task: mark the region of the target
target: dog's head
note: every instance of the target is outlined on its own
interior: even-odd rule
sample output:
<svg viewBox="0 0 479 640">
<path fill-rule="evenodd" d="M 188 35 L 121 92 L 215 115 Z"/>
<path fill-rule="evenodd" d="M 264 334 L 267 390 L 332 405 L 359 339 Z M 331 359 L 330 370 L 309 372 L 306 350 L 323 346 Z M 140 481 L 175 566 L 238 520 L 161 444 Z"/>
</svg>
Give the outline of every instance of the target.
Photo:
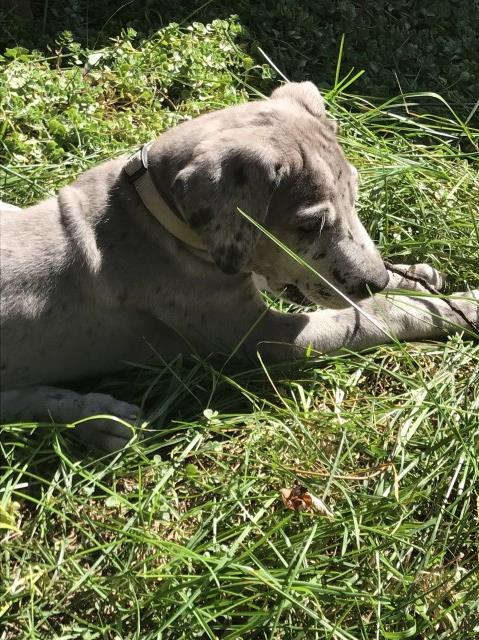
<svg viewBox="0 0 479 640">
<path fill-rule="evenodd" d="M 378 252 L 356 214 L 357 172 L 347 161 L 335 135 L 335 123 L 326 114 L 323 99 L 313 83 L 289 83 L 274 91 L 269 100 L 251 103 L 202 116 L 167 132 L 158 143 L 158 172 L 163 192 L 203 240 L 217 266 L 226 273 L 252 271 L 264 277 L 272 291 L 282 294 L 292 284 L 308 299 L 327 306 L 343 306 L 342 299 L 307 268 L 297 262 L 242 215 L 238 209 L 251 216 L 337 288 L 353 300 L 358 300 L 387 286 L 388 274 Z"/>
</svg>

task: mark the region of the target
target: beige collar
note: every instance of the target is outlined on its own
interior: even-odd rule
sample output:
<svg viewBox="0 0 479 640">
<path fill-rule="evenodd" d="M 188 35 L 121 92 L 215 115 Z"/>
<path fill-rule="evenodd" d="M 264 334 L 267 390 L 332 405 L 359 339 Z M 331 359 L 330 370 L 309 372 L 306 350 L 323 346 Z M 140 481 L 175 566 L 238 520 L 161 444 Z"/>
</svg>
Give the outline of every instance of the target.
<svg viewBox="0 0 479 640">
<path fill-rule="evenodd" d="M 147 210 L 154 216 L 169 233 L 184 243 L 198 251 L 207 252 L 206 247 L 198 235 L 188 226 L 186 222 L 178 217 L 168 206 L 157 189 L 148 171 L 148 150 L 152 142 L 144 145 L 134 154 L 127 160 L 124 169 L 129 181 L 134 185 L 139 196 Z"/>
</svg>

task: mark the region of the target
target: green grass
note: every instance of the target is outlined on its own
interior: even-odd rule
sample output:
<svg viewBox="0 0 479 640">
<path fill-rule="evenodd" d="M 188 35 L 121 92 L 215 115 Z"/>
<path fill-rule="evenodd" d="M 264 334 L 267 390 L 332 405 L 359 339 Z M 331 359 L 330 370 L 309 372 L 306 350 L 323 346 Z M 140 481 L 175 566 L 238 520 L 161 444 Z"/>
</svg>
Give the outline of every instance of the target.
<svg viewBox="0 0 479 640">
<path fill-rule="evenodd" d="M 161 638 L 384 639 L 423 638 L 465 640 L 479 635 L 479 346 L 455 336 L 444 344 L 389 345 L 364 353 L 319 358 L 287 370 L 283 367 L 215 370 L 208 362 L 158 364 L 98 383 L 96 387 L 144 404 L 147 437 L 114 456 L 98 460 L 79 458 L 68 437 L 70 426 L 4 425 L 0 437 L 0 639 L 157 639 Z M 26 205 L 50 193 L 85 168 L 144 141 L 185 118 L 254 97 L 270 89 L 272 72 L 237 47 L 241 36 L 238 24 L 222 22 L 186 31 L 171 25 L 140 47 L 127 34 L 90 60 L 92 66 L 86 74 L 81 64 L 92 54 L 67 41 L 50 61 L 17 49 L 0 66 L 0 198 Z M 333 114 L 341 120 L 343 145 L 363 176 L 359 210 L 385 255 L 405 262 L 426 261 L 450 274 L 451 288 L 478 286 L 478 132 L 456 117 L 416 116 L 416 103 L 440 99 L 428 96 L 402 97 L 380 106 L 342 89 L 340 72 L 336 85 L 324 91 Z M 302 482 L 334 511 L 334 519 L 284 509 L 278 490 Z"/>
</svg>

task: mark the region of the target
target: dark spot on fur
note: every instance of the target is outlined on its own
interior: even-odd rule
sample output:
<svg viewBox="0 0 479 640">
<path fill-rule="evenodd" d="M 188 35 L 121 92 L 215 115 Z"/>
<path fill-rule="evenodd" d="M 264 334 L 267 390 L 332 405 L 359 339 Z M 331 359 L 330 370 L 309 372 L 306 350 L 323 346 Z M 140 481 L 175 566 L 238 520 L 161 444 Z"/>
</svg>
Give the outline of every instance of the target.
<svg viewBox="0 0 479 640">
<path fill-rule="evenodd" d="M 365 250 L 365 245 L 366 244 L 362 243 L 360 245 L 361 250 Z"/>
<path fill-rule="evenodd" d="M 252 125 L 262 127 L 271 126 L 275 124 L 276 120 L 273 114 L 268 111 L 259 111 L 258 115 L 252 120 Z"/>
<path fill-rule="evenodd" d="M 230 245 L 227 247 L 222 246 L 215 249 L 213 256 L 220 269 L 225 273 L 231 275 L 239 272 L 242 258 L 242 253 L 239 247 L 235 245 Z"/>
<path fill-rule="evenodd" d="M 321 285 L 317 285 L 314 289 L 316 294 L 317 294 L 325 298 L 330 298 L 331 296 L 331 291 L 327 288 Z"/>
<path fill-rule="evenodd" d="M 191 228 L 196 229 L 203 227 L 208 224 L 211 220 L 213 216 L 213 211 L 209 208 L 205 207 L 197 210 L 192 213 L 190 219 L 190 224 Z"/>
<path fill-rule="evenodd" d="M 226 258 L 228 262 L 235 263 L 239 262 L 241 260 L 242 254 L 240 248 L 234 245 L 230 245 L 232 246 L 229 246 L 226 252 Z"/>
<path fill-rule="evenodd" d="M 327 255 L 327 251 L 319 251 L 313 255 L 313 259 L 316 260 L 322 259 L 323 258 Z"/>
<path fill-rule="evenodd" d="M 332 273 L 335 278 L 339 283 L 344 284 L 346 283 L 346 278 L 344 277 L 339 269 L 333 269 Z"/>
<path fill-rule="evenodd" d="M 266 127 L 275 123 L 276 119 L 274 115 L 271 111 L 260 111 L 258 114 L 260 126 L 265 127 Z"/>
<path fill-rule="evenodd" d="M 234 180 L 237 186 L 241 187 L 246 185 L 248 181 L 248 177 L 245 170 L 243 166 L 239 166 L 235 171 L 234 174 Z"/>
<path fill-rule="evenodd" d="M 354 239 L 354 237 L 351 231 L 349 229 L 348 231 L 348 239 L 351 241 L 355 240 Z"/>
</svg>

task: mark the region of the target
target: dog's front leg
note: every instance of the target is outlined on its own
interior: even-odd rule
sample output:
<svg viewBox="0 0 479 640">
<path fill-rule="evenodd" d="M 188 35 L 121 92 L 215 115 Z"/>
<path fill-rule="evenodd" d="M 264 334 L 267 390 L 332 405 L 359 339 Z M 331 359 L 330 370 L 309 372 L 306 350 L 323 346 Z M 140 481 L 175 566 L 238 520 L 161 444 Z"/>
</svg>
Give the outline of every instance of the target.
<svg viewBox="0 0 479 640">
<path fill-rule="evenodd" d="M 268 359 L 278 360 L 302 357 L 309 350 L 318 353 L 332 353 L 344 348 L 355 351 L 397 340 L 416 340 L 439 339 L 462 328 L 472 336 L 479 323 L 479 290 L 463 294 L 458 294 L 451 299 L 455 308 L 460 310 L 466 317 L 467 321 L 443 299 L 431 296 L 414 297 L 403 295 L 377 295 L 355 307 L 338 310 L 325 310 L 304 314 L 283 314 L 270 310 L 249 336 L 246 346 L 249 352 L 258 351 Z"/>
</svg>

